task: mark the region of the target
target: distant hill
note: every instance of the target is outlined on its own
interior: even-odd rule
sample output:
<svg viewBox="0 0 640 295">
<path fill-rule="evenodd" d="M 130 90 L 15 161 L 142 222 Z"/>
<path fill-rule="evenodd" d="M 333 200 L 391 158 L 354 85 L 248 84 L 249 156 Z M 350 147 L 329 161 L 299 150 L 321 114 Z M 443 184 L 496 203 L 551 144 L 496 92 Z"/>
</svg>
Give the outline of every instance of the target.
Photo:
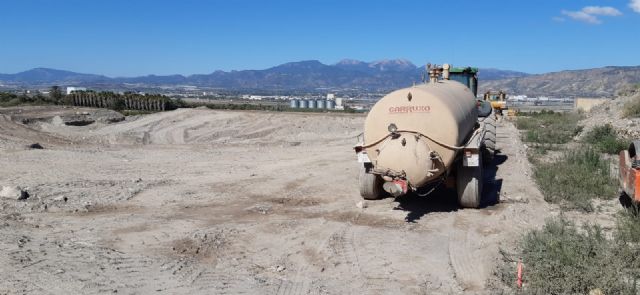
<svg viewBox="0 0 640 295">
<path fill-rule="evenodd" d="M 484 68 L 479 70 L 479 74 L 478 74 L 480 82 L 511 78 L 518 78 L 530 76 L 530 74 L 514 71 L 489 68 Z"/>
<path fill-rule="evenodd" d="M 608 66 L 610 67 L 580 70 L 572 70 L 520 77 L 510 78 L 491 81 L 480 83 L 480 91 L 493 90 L 504 90 L 511 94 L 522 94 L 532 96 L 583 97 L 611 97 L 622 91 L 632 88 L 636 85 L 640 84 L 640 66 L 628 66 L 624 67 L 616 66 Z"/>
<path fill-rule="evenodd" d="M 352 60 L 344 60 L 332 65 L 327 65 L 315 60 L 293 62 L 287 63 L 263 70 L 223 71 L 218 71 L 208 74 L 200 74 L 187 76 L 177 75 L 158 76 L 154 75 L 135 77 L 124 77 L 110 78 L 102 75 L 84 74 L 45 68 L 39 68 L 15 74 L 0 74 L 0 81 L 7 83 L 23 85 L 73 85 L 90 87 L 97 84 L 106 84 L 115 85 L 127 83 L 140 84 L 150 86 L 190 85 L 208 87 L 216 87 L 230 89 L 263 89 L 267 90 L 278 89 L 290 89 L 347 88 L 373 90 L 388 90 L 408 86 L 420 81 L 424 67 L 418 67 L 409 61 L 401 59 L 367 62 Z M 515 77 L 523 77 L 529 75 L 525 73 L 492 69 L 480 69 L 480 80 L 491 80 Z"/>
<path fill-rule="evenodd" d="M 109 78 L 101 75 L 85 74 L 47 68 L 35 68 L 30 70 L 14 74 L 0 74 L 0 81 L 11 82 L 36 83 L 64 82 L 68 82 L 72 83 L 101 81 L 108 80 Z"/>
<path fill-rule="evenodd" d="M 189 85 L 230 89 L 293 90 L 314 90 L 331 88 L 387 91 L 408 86 L 420 80 L 425 67 L 417 66 L 406 60 L 399 59 L 368 62 L 346 59 L 332 65 L 327 65 L 315 60 L 292 62 L 261 70 L 225 71 L 216 71 L 209 74 L 201 74 L 186 76 L 178 75 L 127 77 L 110 78 L 102 75 L 88 74 L 45 68 L 38 68 L 14 74 L 0 74 L 0 83 L 27 86 L 73 85 L 90 87 L 100 85 L 118 86 L 128 84 L 141 85 L 147 87 Z M 534 75 L 519 72 L 487 68 L 479 71 L 480 93 L 489 90 L 504 90 L 511 94 L 523 94 L 531 96 L 555 96 L 559 97 L 572 96 L 592 97 L 611 96 L 640 84 L 640 66 L 612 67 L 580 70 L 572 70 Z"/>
</svg>

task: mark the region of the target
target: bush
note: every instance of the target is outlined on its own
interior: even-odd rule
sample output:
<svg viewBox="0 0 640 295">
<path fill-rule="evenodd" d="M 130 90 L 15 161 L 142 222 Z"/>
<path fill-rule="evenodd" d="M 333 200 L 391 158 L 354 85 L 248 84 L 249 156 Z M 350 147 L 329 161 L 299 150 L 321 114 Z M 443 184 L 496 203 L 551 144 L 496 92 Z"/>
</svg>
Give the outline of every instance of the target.
<svg viewBox="0 0 640 295">
<path fill-rule="evenodd" d="M 32 95 L 22 94 L 18 95 L 13 93 L 0 92 L 0 107 L 5 107 L 23 105 L 45 105 L 62 103 L 61 101 L 57 101 L 48 96 L 45 96 L 39 93 L 36 93 Z"/>
<path fill-rule="evenodd" d="M 110 109 L 117 111 L 121 111 L 125 109 L 126 107 L 126 105 L 124 99 L 120 97 L 115 97 L 115 98 L 110 100 L 107 107 Z"/>
<path fill-rule="evenodd" d="M 604 125 L 596 127 L 587 133 L 584 139 L 587 143 L 591 144 L 597 150 L 602 153 L 613 154 L 617 154 L 628 147 L 629 143 L 627 140 L 620 139 L 616 133 L 615 129 L 609 124 Z"/>
<path fill-rule="evenodd" d="M 622 211 L 618 214 L 617 223 L 617 234 L 616 238 L 619 240 L 630 243 L 633 243 L 639 246 L 640 242 L 640 206 L 636 203 L 632 203 L 630 208 Z M 640 248 L 639 253 L 640 255 Z"/>
<path fill-rule="evenodd" d="M 166 109 L 169 110 L 174 110 L 178 108 L 188 108 L 196 106 L 197 105 L 190 105 L 180 98 L 178 98 L 174 100 L 167 98 L 166 101 Z"/>
<path fill-rule="evenodd" d="M 538 162 L 534 169 L 534 177 L 543 194 L 546 201 L 559 204 L 566 209 L 579 209 L 587 212 L 594 211 L 591 202 L 594 198 L 610 199 L 615 196 L 617 189 L 617 184 L 611 177 L 609 173 L 609 162 L 601 158 L 600 154 L 596 151 L 591 149 L 576 151 L 568 151 L 558 160 L 550 163 Z"/>
<path fill-rule="evenodd" d="M 578 121 L 583 117 L 579 114 L 575 113 L 569 113 L 567 114 L 542 111 L 544 112 L 534 113 L 527 117 L 518 117 L 516 121 L 516 127 L 521 130 L 527 130 L 523 135 L 523 140 L 527 142 L 539 144 L 563 144 L 568 142 L 582 130 L 582 126 L 578 126 Z"/>
<path fill-rule="evenodd" d="M 635 95 L 637 96 L 633 97 L 630 101 L 625 104 L 624 109 L 624 116 L 627 117 L 640 117 L 640 95 Z"/>
<path fill-rule="evenodd" d="M 637 294 L 638 272 L 638 258 L 637 245 L 626 243 L 617 239 L 612 241 L 608 240 L 599 226 L 593 225 L 587 225 L 580 229 L 562 217 L 548 220 L 541 230 L 534 230 L 526 234 L 522 242 L 520 257 L 524 266 L 525 293 L 536 294 L 588 294 L 591 290 L 599 289 L 606 294 Z M 513 286 L 515 271 L 508 275 L 508 270 L 515 268 L 504 265 L 502 273 L 502 281 Z"/>
</svg>

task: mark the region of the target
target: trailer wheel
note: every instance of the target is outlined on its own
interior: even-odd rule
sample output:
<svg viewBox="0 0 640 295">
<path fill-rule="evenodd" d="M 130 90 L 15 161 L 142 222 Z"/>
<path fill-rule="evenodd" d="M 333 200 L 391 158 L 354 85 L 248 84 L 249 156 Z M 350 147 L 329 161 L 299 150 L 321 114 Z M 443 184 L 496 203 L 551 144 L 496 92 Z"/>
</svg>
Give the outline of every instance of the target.
<svg viewBox="0 0 640 295">
<path fill-rule="evenodd" d="M 482 158 L 480 158 L 480 162 L 478 167 L 465 167 L 462 165 L 462 161 L 459 161 L 458 168 L 456 175 L 456 186 L 458 197 L 458 202 L 461 207 L 466 208 L 477 208 L 481 205 L 483 181 L 482 174 Z"/>
<path fill-rule="evenodd" d="M 361 166 L 359 178 L 360 193 L 363 198 L 369 200 L 376 200 L 381 199 L 383 195 L 383 191 L 382 187 L 383 181 L 381 177 L 377 174 L 367 173 L 366 168 Z"/>
</svg>

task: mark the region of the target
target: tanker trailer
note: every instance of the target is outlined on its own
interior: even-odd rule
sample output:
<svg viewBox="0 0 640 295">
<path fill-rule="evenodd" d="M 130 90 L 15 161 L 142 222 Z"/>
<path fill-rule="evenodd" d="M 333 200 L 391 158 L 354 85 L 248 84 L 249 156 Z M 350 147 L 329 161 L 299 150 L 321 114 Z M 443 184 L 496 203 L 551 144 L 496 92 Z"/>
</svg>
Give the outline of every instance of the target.
<svg viewBox="0 0 640 295">
<path fill-rule="evenodd" d="M 428 67 L 429 80 L 419 85 L 394 91 L 386 95 L 375 104 L 366 117 L 363 134 L 355 148 L 361 168 L 359 180 L 361 196 L 365 199 L 380 199 L 386 194 L 397 197 L 412 191 L 426 195 L 445 182 L 456 190 L 460 206 L 467 208 L 476 208 L 480 206 L 482 193 L 482 174 L 483 162 L 489 162 L 493 156 L 493 149 L 486 149 L 487 144 L 495 148 L 495 122 L 490 116 L 492 109 L 490 103 L 476 99 L 477 89 L 477 68 L 452 68 L 446 64 L 441 67 Z"/>
</svg>

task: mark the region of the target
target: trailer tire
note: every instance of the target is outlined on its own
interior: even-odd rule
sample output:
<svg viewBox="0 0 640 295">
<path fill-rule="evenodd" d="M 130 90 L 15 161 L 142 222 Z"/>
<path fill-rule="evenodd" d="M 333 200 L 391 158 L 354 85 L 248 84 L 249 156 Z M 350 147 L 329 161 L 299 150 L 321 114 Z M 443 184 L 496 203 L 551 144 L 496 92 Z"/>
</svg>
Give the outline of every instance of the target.
<svg viewBox="0 0 640 295">
<path fill-rule="evenodd" d="M 479 166 L 475 167 L 464 167 L 461 160 L 459 162 L 456 177 L 456 188 L 460 207 L 465 208 L 476 208 L 480 207 L 482 196 L 483 179 L 482 158 L 481 156 Z"/>
<path fill-rule="evenodd" d="M 359 181 L 360 194 L 364 199 L 369 200 L 378 200 L 382 198 L 384 192 L 382 188 L 383 180 L 378 174 L 367 173 L 366 169 L 364 166 L 360 168 Z"/>
</svg>

